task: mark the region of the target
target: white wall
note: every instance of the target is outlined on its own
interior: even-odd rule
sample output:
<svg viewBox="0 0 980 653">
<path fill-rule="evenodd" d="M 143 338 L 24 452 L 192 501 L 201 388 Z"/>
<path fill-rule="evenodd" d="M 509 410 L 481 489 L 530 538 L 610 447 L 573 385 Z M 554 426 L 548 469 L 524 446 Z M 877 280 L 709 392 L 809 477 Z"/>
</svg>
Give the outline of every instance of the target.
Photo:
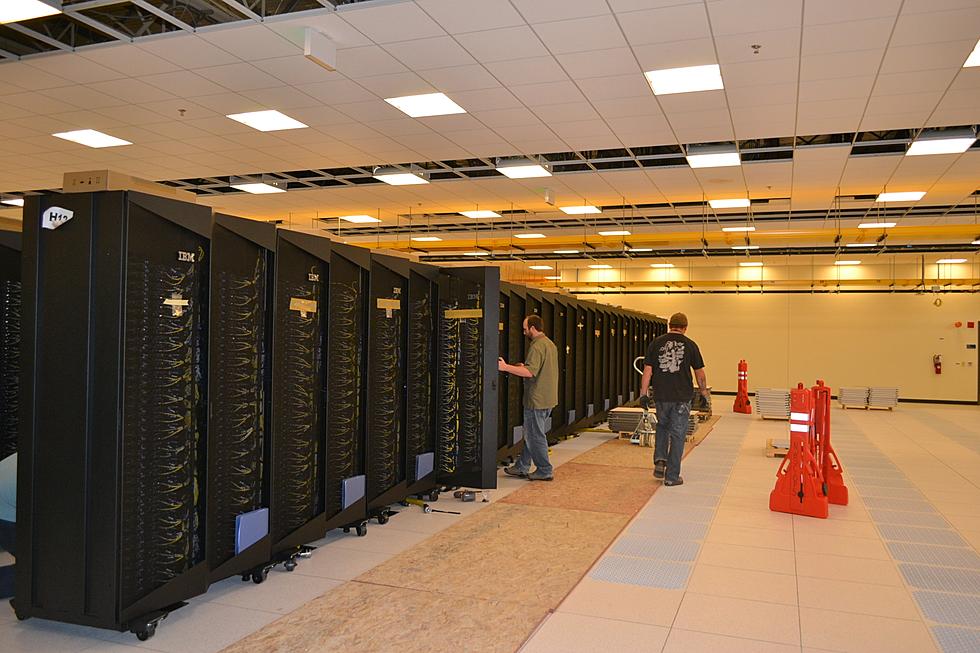
<svg viewBox="0 0 980 653">
<path fill-rule="evenodd" d="M 688 335 L 698 342 L 705 359 L 709 383 L 717 391 L 735 391 L 738 359 L 745 358 L 749 365 L 749 390 L 761 387 L 789 388 L 801 381 L 810 386 L 820 377 L 836 391 L 840 386 L 898 386 L 901 398 L 975 402 L 978 398 L 978 350 L 966 348 L 967 343 L 978 343 L 980 312 L 980 294 L 942 294 L 942 306 L 935 307 L 933 294 L 785 294 L 677 295 L 593 295 L 597 301 L 653 313 L 665 317 L 678 310 L 687 314 L 690 322 Z M 936 352 L 943 355 L 943 374 L 933 373 L 932 357 Z M 976 322 L 973 329 L 966 328 L 969 320 Z M 953 326 L 956 320 L 964 323 L 960 329 Z"/>
</svg>

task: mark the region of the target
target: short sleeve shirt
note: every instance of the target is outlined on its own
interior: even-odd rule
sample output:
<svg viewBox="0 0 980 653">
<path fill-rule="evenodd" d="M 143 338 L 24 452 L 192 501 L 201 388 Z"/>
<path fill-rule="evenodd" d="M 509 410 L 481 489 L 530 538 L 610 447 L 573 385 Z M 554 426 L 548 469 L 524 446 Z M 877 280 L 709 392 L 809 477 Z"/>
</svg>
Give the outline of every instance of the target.
<svg viewBox="0 0 980 653">
<path fill-rule="evenodd" d="M 554 408 L 558 402 L 558 363 L 556 346 L 546 335 L 541 335 L 532 340 L 527 352 L 525 360 L 525 367 L 532 373 L 532 378 L 523 378 L 524 392 L 524 409 L 547 409 Z"/>
<path fill-rule="evenodd" d="M 8 457 L 0 461 L 0 520 L 12 522 L 16 522 L 16 486 L 17 454 L 13 454 Z"/>
<path fill-rule="evenodd" d="M 701 353 L 696 343 L 684 335 L 677 333 L 667 333 L 655 339 L 647 350 L 644 363 L 652 367 L 652 383 L 654 400 L 665 402 L 690 402 L 693 395 L 692 370 L 703 369 L 704 363 Z"/>
</svg>

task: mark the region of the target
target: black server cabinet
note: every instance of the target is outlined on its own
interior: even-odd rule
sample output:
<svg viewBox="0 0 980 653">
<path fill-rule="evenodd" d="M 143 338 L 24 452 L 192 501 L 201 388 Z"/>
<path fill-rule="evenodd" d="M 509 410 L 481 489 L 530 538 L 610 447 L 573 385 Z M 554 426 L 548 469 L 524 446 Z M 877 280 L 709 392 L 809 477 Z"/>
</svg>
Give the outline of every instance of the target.
<svg viewBox="0 0 980 653">
<path fill-rule="evenodd" d="M 510 375 L 501 374 L 499 378 L 497 414 L 498 425 L 497 436 L 497 463 L 511 464 L 512 458 L 507 451 L 509 440 L 507 425 L 508 399 L 507 390 Z M 509 362 L 508 353 L 508 338 L 507 319 L 510 302 L 510 297 L 504 283 L 502 281 L 498 307 L 499 312 L 498 333 L 498 352 L 500 356 Z"/>
<path fill-rule="evenodd" d="M 436 345 L 439 274 L 438 268 L 414 263 L 410 268 L 407 304 L 408 340 L 406 362 L 406 438 L 405 461 L 408 485 L 407 494 L 428 494 L 429 500 L 435 500 L 438 496 L 435 468 L 436 444 L 436 391 L 434 371 L 436 367 Z"/>
<path fill-rule="evenodd" d="M 159 618 L 207 588 L 203 493 L 206 447 L 206 366 L 210 208 L 131 192 L 101 192 L 30 197 L 24 211 L 24 308 L 22 357 L 34 365 L 24 367 L 18 466 L 18 552 L 15 609 L 19 618 L 35 617 L 134 632 L 143 640 L 152 635 Z"/>
<path fill-rule="evenodd" d="M 591 390 L 591 367 L 589 363 L 591 352 L 589 345 L 591 339 L 590 322 L 587 308 L 582 303 L 577 303 L 575 308 L 576 314 L 573 351 L 575 364 L 575 416 L 568 421 L 577 423 L 590 416 L 591 404 L 589 397 Z"/>
<path fill-rule="evenodd" d="M 585 314 L 585 323 L 584 327 L 585 335 L 585 365 L 583 369 L 585 374 L 585 409 L 582 417 L 590 420 L 596 412 L 596 402 L 595 398 L 597 394 L 596 369 L 596 347 L 598 340 L 598 335 L 596 328 L 595 310 L 587 305 L 584 310 Z"/>
<path fill-rule="evenodd" d="M 600 388 L 598 403 L 603 414 L 608 411 L 611 405 L 610 397 L 612 393 L 611 355 L 611 314 L 605 310 L 599 310 L 597 329 L 600 342 L 598 350 L 598 368 Z"/>
<path fill-rule="evenodd" d="M 567 431 L 567 406 L 565 396 L 569 369 L 566 357 L 566 332 L 565 319 L 567 310 L 563 303 L 559 301 L 557 296 L 552 295 L 547 299 L 551 307 L 552 323 L 549 335 L 555 344 L 557 353 L 558 375 L 558 402 L 552 412 L 552 434 L 556 437 L 564 435 Z"/>
<path fill-rule="evenodd" d="M 497 460 L 513 462 L 519 454 L 523 446 L 523 380 L 510 374 L 500 374 L 498 378 L 500 395 L 505 397 L 506 416 L 504 424 L 499 430 L 502 438 L 498 443 Z M 526 288 L 504 283 L 501 294 L 506 296 L 507 312 L 500 315 L 500 321 L 504 324 L 506 348 L 501 350 L 500 355 L 510 364 L 522 363 L 525 359 L 527 340 L 523 333 L 523 320 L 529 314 Z"/>
<path fill-rule="evenodd" d="M 271 538 L 268 531 L 269 479 L 265 449 L 270 433 L 272 394 L 272 345 L 276 227 L 270 224 L 218 214 L 214 218 L 211 240 L 208 435 L 206 498 L 206 551 L 211 583 L 241 573 L 260 583 L 264 576 L 260 568 L 271 558 Z"/>
<path fill-rule="evenodd" d="M 366 494 L 368 514 L 377 518 L 380 524 L 386 523 L 389 516 L 388 506 L 408 496 L 406 448 L 406 361 L 408 349 L 408 319 L 406 302 L 409 288 L 410 262 L 394 257 L 372 254 L 371 261 L 368 337 L 367 385 L 368 389 L 368 423 L 365 451 Z"/>
<path fill-rule="evenodd" d="M 20 385 L 22 291 L 21 274 L 21 234 L 17 232 L 0 231 L 0 461 L 16 452 L 19 427 Z"/>
<path fill-rule="evenodd" d="M 562 420 L 567 433 L 581 414 L 577 409 L 576 400 L 576 388 L 580 375 L 577 369 L 576 356 L 577 352 L 576 339 L 579 331 L 576 326 L 578 318 L 576 302 L 562 299 L 556 303 L 561 328 L 563 333 L 562 338 L 563 345 L 559 349 L 559 358 L 562 363 L 564 371 L 561 382 L 562 396 L 560 404 L 563 410 Z"/>
<path fill-rule="evenodd" d="M 445 485 L 488 489 L 496 487 L 496 457 L 498 401 L 498 336 L 500 280 L 498 268 L 446 268 L 440 276 L 437 381 L 437 479 Z"/>
</svg>

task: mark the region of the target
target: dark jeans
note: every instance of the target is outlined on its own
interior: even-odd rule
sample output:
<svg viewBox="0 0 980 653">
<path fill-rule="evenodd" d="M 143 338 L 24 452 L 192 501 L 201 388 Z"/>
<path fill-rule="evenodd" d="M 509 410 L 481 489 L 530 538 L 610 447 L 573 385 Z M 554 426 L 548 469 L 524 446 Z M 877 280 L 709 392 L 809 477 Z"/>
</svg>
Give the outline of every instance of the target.
<svg viewBox="0 0 980 653">
<path fill-rule="evenodd" d="M 681 461 L 684 451 L 690 415 L 691 402 L 664 402 L 656 401 L 657 420 L 654 461 L 666 461 L 667 465 L 666 469 L 665 480 L 675 482 L 680 478 L 680 471 Z"/>
<path fill-rule="evenodd" d="M 12 597 L 14 593 L 15 565 L 0 566 L 0 598 Z M 15 555 L 15 523 L 2 520 L 0 520 L 0 547 L 8 552 L 12 555 Z"/>
<path fill-rule="evenodd" d="M 547 425 L 552 409 L 524 409 L 524 447 L 515 465 L 518 470 L 524 472 L 529 472 L 532 460 L 539 474 L 547 476 L 553 475 L 553 467 L 549 460 L 547 434 Z"/>
</svg>

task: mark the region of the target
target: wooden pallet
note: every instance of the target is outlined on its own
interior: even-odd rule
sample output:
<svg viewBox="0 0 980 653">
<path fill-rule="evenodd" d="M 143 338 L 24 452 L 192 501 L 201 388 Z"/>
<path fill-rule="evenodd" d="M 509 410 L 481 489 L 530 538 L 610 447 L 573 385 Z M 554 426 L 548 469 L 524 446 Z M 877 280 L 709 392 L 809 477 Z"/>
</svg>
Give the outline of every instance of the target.
<svg viewBox="0 0 980 653">
<path fill-rule="evenodd" d="M 840 404 L 841 409 L 849 410 L 847 409 L 855 410 L 853 409 L 861 410 L 865 410 L 869 407 L 866 405 L 850 405 Z"/>
<path fill-rule="evenodd" d="M 774 416 L 760 415 L 762 414 L 758 415 L 763 419 L 775 420 L 784 421 L 788 421 L 790 417 L 786 416 Z"/>
<path fill-rule="evenodd" d="M 788 447 L 784 447 L 775 445 L 773 437 L 766 440 L 766 456 L 771 458 L 778 457 L 785 457 L 788 452 Z"/>
<path fill-rule="evenodd" d="M 869 405 L 866 407 L 870 410 L 884 410 L 891 411 L 895 408 L 894 407 L 888 406 L 889 407 L 881 406 L 875 406 Z"/>
</svg>

